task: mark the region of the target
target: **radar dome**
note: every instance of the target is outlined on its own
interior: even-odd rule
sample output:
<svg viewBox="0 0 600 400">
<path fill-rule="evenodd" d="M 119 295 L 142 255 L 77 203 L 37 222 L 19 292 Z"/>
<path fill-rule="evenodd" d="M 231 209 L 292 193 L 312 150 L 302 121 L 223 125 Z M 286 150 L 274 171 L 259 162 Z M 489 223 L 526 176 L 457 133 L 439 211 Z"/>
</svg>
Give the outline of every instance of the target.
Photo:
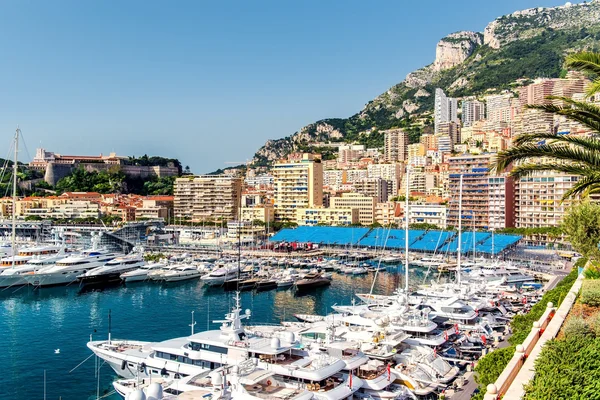
<svg viewBox="0 0 600 400">
<path fill-rule="evenodd" d="M 279 349 L 281 347 L 280 340 L 280 339 L 275 337 L 271 339 L 271 348 L 274 349 Z"/>
<path fill-rule="evenodd" d="M 142 390 L 140 389 L 139 389 L 132 392 L 127 396 L 126 400 L 146 400 L 146 396 Z"/>
<path fill-rule="evenodd" d="M 146 391 L 147 393 L 147 400 L 161 400 L 163 397 L 163 390 L 162 385 L 156 382 L 152 382 L 148 387 Z"/>
<path fill-rule="evenodd" d="M 294 343 L 295 341 L 295 336 L 293 332 L 286 332 L 285 335 L 285 340 L 290 343 Z"/>
<path fill-rule="evenodd" d="M 245 312 L 246 316 L 251 316 L 251 311 L 250 309 L 246 309 Z"/>
<path fill-rule="evenodd" d="M 210 374 L 211 382 L 213 386 L 219 386 L 223 384 L 223 379 L 222 375 L 218 372 L 214 372 Z"/>
</svg>

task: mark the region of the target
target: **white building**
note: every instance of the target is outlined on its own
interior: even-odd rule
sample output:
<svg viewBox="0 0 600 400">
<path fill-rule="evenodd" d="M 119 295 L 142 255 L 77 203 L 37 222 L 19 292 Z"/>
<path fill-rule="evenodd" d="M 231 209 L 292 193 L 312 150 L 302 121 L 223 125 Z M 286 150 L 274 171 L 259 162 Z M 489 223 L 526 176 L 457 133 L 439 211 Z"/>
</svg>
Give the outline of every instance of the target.
<svg viewBox="0 0 600 400">
<path fill-rule="evenodd" d="M 437 88 L 435 92 L 434 125 L 434 133 L 438 133 L 439 129 L 439 124 L 445 122 L 457 121 L 457 99 L 447 97 L 442 89 Z"/>
</svg>

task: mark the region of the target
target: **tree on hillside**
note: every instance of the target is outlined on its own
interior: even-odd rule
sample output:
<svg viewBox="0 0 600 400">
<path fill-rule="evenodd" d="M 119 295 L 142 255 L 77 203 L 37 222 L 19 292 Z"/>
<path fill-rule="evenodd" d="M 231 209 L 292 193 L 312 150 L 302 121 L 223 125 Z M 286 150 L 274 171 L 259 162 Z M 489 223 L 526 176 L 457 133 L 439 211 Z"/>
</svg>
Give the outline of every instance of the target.
<svg viewBox="0 0 600 400">
<path fill-rule="evenodd" d="M 566 105 L 562 106 L 552 104 L 536 105 L 528 105 L 527 108 L 540 110 L 547 113 L 563 116 L 572 121 L 578 122 L 591 129 L 597 135 L 590 137 L 582 137 L 571 135 L 565 135 L 543 132 L 519 135 L 513 142 L 514 147 L 499 153 L 495 168 L 501 171 L 513 165 L 510 175 L 518 179 L 540 171 L 556 171 L 581 177 L 570 190 L 565 193 L 564 198 L 579 196 L 585 197 L 591 193 L 600 192 L 600 131 L 600 107 L 589 103 L 574 100 L 570 98 L 550 96 L 549 100 L 561 100 Z M 600 54 L 586 52 L 569 55 L 566 60 L 566 67 L 593 74 L 595 79 L 589 88 L 587 96 L 600 92 Z M 541 158 L 541 162 L 531 162 L 536 158 Z"/>
<path fill-rule="evenodd" d="M 597 244 L 600 243 L 600 204 L 586 201 L 571 207 L 563 219 L 562 226 L 562 230 L 566 233 L 573 248 L 584 256 L 591 259 L 600 260 L 600 249 Z"/>
</svg>

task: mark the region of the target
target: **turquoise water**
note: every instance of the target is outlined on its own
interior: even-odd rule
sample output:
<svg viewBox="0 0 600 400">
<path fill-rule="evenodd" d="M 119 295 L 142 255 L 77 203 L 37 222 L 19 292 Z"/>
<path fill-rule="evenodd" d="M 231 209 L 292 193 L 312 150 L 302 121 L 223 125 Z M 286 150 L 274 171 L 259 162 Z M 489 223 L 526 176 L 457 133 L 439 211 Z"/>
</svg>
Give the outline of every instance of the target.
<svg viewBox="0 0 600 400">
<path fill-rule="evenodd" d="M 108 312 L 112 311 L 112 337 L 156 341 L 190 334 L 191 311 L 195 311 L 196 331 L 205 330 L 209 320 L 221 319 L 231 306 L 233 293 L 225 293 L 221 288 L 208 288 L 196 280 L 177 284 L 165 285 L 149 283 L 139 283 L 124 287 L 110 289 L 100 292 L 78 293 L 78 287 L 61 287 L 36 290 L 26 287 L 0 291 L 0 364 L 3 368 L 0 377 L 0 394 L 10 394 L 12 400 L 44 399 L 44 369 L 46 373 L 46 398 L 54 400 L 71 400 L 96 399 L 97 381 L 95 374 L 95 357 L 91 358 L 72 372 L 68 372 L 92 354 L 85 345 L 92 335 L 94 339 L 107 338 Z M 369 291 L 374 274 L 353 277 L 336 274 L 332 285 L 297 298 L 290 290 L 256 293 L 248 292 L 242 293 L 242 307 L 252 309 L 253 315 L 249 323 L 275 323 L 284 320 L 293 320 L 293 313 L 328 313 L 333 304 L 350 304 L 353 294 Z M 401 271 L 391 267 L 389 272 L 379 273 L 374 292 L 388 294 L 399 284 L 403 284 Z M 105 364 L 100 369 L 99 380 L 100 396 L 110 400 L 121 399 L 117 394 L 107 395 L 112 389 L 111 383 L 117 375 Z M 210 323 L 210 329 L 217 329 L 219 325 Z M 61 350 L 55 355 L 55 349 Z"/>
</svg>

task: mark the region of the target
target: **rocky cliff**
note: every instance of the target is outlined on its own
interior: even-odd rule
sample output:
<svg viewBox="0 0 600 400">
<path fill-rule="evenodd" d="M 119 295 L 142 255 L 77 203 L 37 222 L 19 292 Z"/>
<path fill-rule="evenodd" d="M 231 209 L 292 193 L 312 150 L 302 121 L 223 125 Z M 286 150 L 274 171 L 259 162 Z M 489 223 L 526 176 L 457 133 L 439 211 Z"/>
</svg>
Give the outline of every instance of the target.
<svg viewBox="0 0 600 400">
<path fill-rule="evenodd" d="M 404 127 L 414 141 L 432 125 L 433 92 L 437 86 L 454 96 L 475 95 L 485 92 L 510 88 L 512 83 L 520 78 L 533 79 L 539 77 L 559 77 L 566 53 L 588 49 L 600 52 L 600 0 L 595 0 L 587 3 L 575 4 L 568 3 L 560 7 L 528 9 L 500 17 L 488 24 L 483 33 L 462 31 L 449 35 L 438 42 L 433 63 L 407 75 L 405 79 L 366 104 L 362 111 L 346 119 L 330 119 L 318 121 L 283 139 L 270 140 L 256 153 L 253 161 L 255 165 L 267 165 L 293 151 L 308 151 L 319 142 L 340 141 L 363 143 L 369 146 L 381 146 L 383 137 L 378 131 L 394 127 Z"/>
</svg>

